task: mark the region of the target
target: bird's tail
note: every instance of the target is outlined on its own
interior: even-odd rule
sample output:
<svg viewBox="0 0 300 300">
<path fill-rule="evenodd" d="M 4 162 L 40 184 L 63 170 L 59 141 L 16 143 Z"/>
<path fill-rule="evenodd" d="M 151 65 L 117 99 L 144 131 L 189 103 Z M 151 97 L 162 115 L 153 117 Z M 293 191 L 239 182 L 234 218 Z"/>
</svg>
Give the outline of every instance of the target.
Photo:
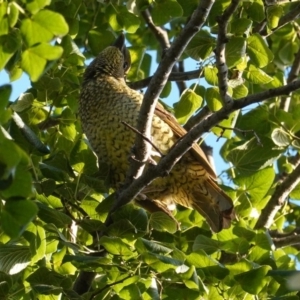
<svg viewBox="0 0 300 300">
<path fill-rule="evenodd" d="M 235 218 L 235 215 L 233 207 L 233 203 L 230 197 L 221 190 L 213 180 L 209 179 L 199 185 L 195 186 L 192 192 L 192 201 L 191 206 L 199 212 L 206 220 L 214 232 L 218 232 L 225 228 L 229 228 L 232 220 Z"/>
</svg>

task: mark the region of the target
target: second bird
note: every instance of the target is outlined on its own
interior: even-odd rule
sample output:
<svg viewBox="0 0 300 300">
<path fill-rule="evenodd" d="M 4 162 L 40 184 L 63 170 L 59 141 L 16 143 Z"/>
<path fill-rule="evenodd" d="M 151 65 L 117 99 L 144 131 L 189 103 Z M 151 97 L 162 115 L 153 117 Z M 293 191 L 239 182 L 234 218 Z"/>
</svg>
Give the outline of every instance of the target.
<svg viewBox="0 0 300 300">
<path fill-rule="evenodd" d="M 124 180 L 129 166 L 129 155 L 135 140 L 135 133 L 121 122 L 125 122 L 135 128 L 143 98 L 142 94 L 128 87 L 124 78 L 130 66 L 130 60 L 129 53 L 125 46 L 125 39 L 122 33 L 113 45 L 103 50 L 87 68 L 84 75 L 79 104 L 79 114 L 83 129 L 99 161 L 109 165 L 111 175 L 110 182 L 112 187 L 117 189 Z M 195 144 L 191 150 L 183 156 L 181 160 L 176 164 L 168 176 L 156 179 L 142 192 L 142 196 L 135 199 L 137 203 L 151 211 L 160 210 L 167 210 L 168 205 L 174 202 L 183 206 L 196 209 L 206 220 L 214 232 L 218 232 L 224 228 L 229 228 L 233 214 L 233 203 L 229 196 L 224 193 L 215 182 L 216 176 L 201 148 Z M 176 142 L 180 138 L 187 132 L 178 124 L 175 118 L 158 105 L 152 121 L 152 143 L 165 155 Z M 160 158 L 154 148 L 152 159 L 158 162 Z"/>
</svg>

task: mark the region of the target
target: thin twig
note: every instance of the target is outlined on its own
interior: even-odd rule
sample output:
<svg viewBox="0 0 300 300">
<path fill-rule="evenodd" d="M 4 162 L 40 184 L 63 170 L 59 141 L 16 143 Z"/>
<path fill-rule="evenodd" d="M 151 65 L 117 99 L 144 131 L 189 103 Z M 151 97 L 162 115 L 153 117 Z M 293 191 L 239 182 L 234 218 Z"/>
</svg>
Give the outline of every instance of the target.
<svg viewBox="0 0 300 300">
<path fill-rule="evenodd" d="M 198 76 L 202 74 L 202 69 L 197 70 L 184 72 L 172 72 L 169 77 L 168 80 L 169 81 L 174 81 L 178 82 L 181 81 L 185 81 L 190 80 L 197 79 L 200 77 Z M 153 77 L 154 76 L 149 76 L 151 77 L 148 77 L 139 81 L 133 82 L 127 82 L 127 85 L 131 88 L 137 90 L 143 89 L 144 88 L 148 86 Z"/>
<path fill-rule="evenodd" d="M 160 149 L 155 145 L 153 143 L 149 138 L 145 136 L 135 128 L 126 122 L 125 121 L 121 121 L 121 123 L 137 134 L 141 135 L 143 139 L 144 139 L 149 143 L 150 143 L 153 148 L 159 153 L 162 158 L 164 155 L 165 154 L 161 153 Z"/>
<path fill-rule="evenodd" d="M 243 135 L 247 133 L 252 133 L 255 137 L 257 141 L 257 144 L 262 147 L 263 145 L 259 137 L 255 131 L 253 130 L 245 130 L 237 128 L 228 127 L 219 125 L 214 126 L 217 127 L 223 130 L 221 133 L 222 134 L 218 137 L 217 141 L 222 137 L 224 132 L 227 130 L 231 130 L 242 133 Z"/>
</svg>

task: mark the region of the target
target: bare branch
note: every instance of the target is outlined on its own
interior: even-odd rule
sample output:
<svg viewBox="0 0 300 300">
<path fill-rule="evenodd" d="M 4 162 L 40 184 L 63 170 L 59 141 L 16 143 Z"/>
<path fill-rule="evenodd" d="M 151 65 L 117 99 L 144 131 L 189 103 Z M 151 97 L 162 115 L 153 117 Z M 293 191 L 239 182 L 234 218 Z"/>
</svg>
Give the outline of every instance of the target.
<svg viewBox="0 0 300 300">
<path fill-rule="evenodd" d="M 222 100 L 225 105 L 232 105 L 233 100 L 227 92 L 228 90 L 228 68 L 226 62 L 225 53 L 226 43 L 228 42 L 227 35 L 227 28 L 229 19 L 238 7 L 240 0 L 232 0 L 230 4 L 226 9 L 222 15 L 217 19 L 219 27 L 218 34 L 216 50 L 215 49 L 216 57 L 216 65 L 218 69 L 218 82 L 220 95 Z"/>
<path fill-rule="evenodd" d="M 163 52 L 170 48 L 170 42 L 168 36 L 167 31 L 160 27 L 155 25 L 153 22 L 151 15 L 148 9 L 145 10 L 140 13 L 143 17 L 148 26 L 155 36 L 156 38 L 159 42 Z M 180 95 L 186 88 L 186 86 L 184 82 L 178 81 L 180 82 L 176 82 L 180 92 Z M 173 67 L 173 72 L 178 72 L 179 70 L 178 66 L 175 64 Z"/>
<path fill-rule="evenodd" d="M 198 70 L 191 71 L 185 72 L 172 72 L 170 75 L 168 79 L 168 81 L 177 81 L 175 82 L 190 80 L 194 79 L 198 79 L 202 72 L 202 68 Z M 127 82 L 127 85 L 131 88 L 137 90 L 143 89 L 144 88 L 148 86 L 153 77 L 154 76 L 149 76 L 151 77 L 148 77 L 139 81 L 133 82 Z"/>
<path fill-rule="evenodd" d="M 170 44 L 167 32 L 163 28 L 159 27 L 154 24 L 150 13 L 148 9 L 142 11 L 141 14 L 145 21 L 148 26 L 153 33 L 160 44 L 160 45 L 163 50 L 169 48 L 170 46 Z"/>
<path fill-rule="evenodd" d="M 242 133 L 244 135 L 249 132 L 253 134 L 255 137 L 257 141 L 257 143 L 259 146 L 263 146 L 263 144 L 262 144 L 260 139 L 256 132 L 253 130 L 245 130 L 237 128 L 228 127 L 224 126 L 217 125 L 215 126 L 223 130 L 221 133 L 220 137 L 218 139 L 223 135 L 226 130 L 231 130 Z"/>
<path fill-rule="evenodd" d="M 296 167 L 293 172 L 288 175 L 283 181 L 282 183 L 278 184 L 271 198 L 265 207 L 262 211 L 260 216 L 255 226 L 256 229 L 263 228 L 269 228 L 272 224 L 274 220 L 275 215 L 281 208 L 284 204 L 287 198 L 290 193 L 296 186 L 300 181 L 300 160 L 299 158 L 295 165 Z"/>
<path fill-rule="evenodd" d="M 295 245 L 300 244 L 300 236 L 298 235 L 291 235 L 293 236 L 289 236 L 280 238 L 273 238 L 273 241 L 277 249 L 282 247 Z"/>
</svg>

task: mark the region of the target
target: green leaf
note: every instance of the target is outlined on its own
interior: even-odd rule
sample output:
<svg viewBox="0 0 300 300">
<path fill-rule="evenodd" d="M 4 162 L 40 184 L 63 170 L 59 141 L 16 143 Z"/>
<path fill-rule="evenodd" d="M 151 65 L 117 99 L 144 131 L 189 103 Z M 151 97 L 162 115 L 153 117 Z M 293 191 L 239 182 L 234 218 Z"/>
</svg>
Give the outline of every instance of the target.
<svg viewBox="0 0 300 300">
<path fill-rule="evenodd" d="M 271 29 L 273 29 L 277 27 L 280 19 L 282 15 L 284 12 L 283 7 L 278 5 L 271 5 L 273 6 L 268 6 L 266 10 L 267 15 L 268 27 Z"/>
<path fill-rule="evenodd" d="M 9 32 L 9 34 L 0 36 L 0 70 L 4 68 L 12 57 L 21 46 L 21 39 L 20 35 L 19 30 L 15 29 Z"/>
<path fill-rule="evenodd" d="M 16 112 L 21 112 L 26 109 L 30 107 L 32 104 L 34 100 L 34 98 L 32 94 L 30 93 L 24 93 L 19 96 L 18 100 L 11 105 L 12 109 Z"/>
<path fill-rule="evenodd" d="M 226 45 L 226 50 L 225 54 L 226 58 L 226 62 L 229 69 L 235 66 L 241 62 L 243 57 L 244 57 L 246 49 L 246 42 L 245 38 L 241 37 L 232 37 Z"/>
<path fill-rule="evenodd" d="M 4 35 L 8 33 L 9 29 L 9 24 L 7 10 L 8 12 L 8 3 L 4 2 L 3 2 L 1 3 L 0 4 L 0 35 Z"/>
<path fill-rule="evenodd" d="M 63 16 L 61 14 L 45 9 L 38 12 L 38 13 L 34 15 L 33 20 L 42 27 L 46 29 L 50 32 L 55 36 L 57 36 L 61 37 L 67 34 L 69 29 L 68 25 L 65 20 Z"/>
<path fill-rule="evenodd" d="M 35 203 L 29 200 L 11 200 L 6 202 L 2 215 L 1 221 L 3 230 L 12 238 L 16 238 L 22 234 L 26 230 L 26 226 L 37 216 L 38 209 Z"/>
<path fill-rule="evenodd" d="M 217 241 L 207 237 L 203 235 L 198 235 L 195 240 L 193 246 L 193 251 L 203 250 L 204 251 L 208 254 L 211 254 L 215 252 L 219 251 L 220 247 L 220 243 Z"/>
<path fill-rule="evenodd" d="M 161 255 L 152 253 L 143 253 L 141 256 L 144 262 L 148 265 L 155 270 L 159 272 L 164 272 L 170 269 L 175 269 L 178 267 L 183 265 L 183 262 L 179 260 L 171 258 L 171 257 Z"/>
<path fill-rule="evenodd" d="M 246 33 L 247 34 L 251 28 L 253 23 L 254 22 L 250 19 L 243 18 L 240 18 L 236 19 L 231 22 L 231 27 L 230 25 L 231 31 L 230 29 L 231 33 L 232 33 L 236 35 L 242 35 Z"/>
<path fill-rule="evenodd" d="M 9 292 L 13 285 L 13 282 L 12 277 L 7 274 L 3 272 L 0 272 L 0 297 L 7 298 L 6 296 L 8 296 Z"/>
<path fill-rule="evenodd" d="M 118 9 L 117 20 L 120 26 L 125 29 L 128 33 L 135 33 L 139 27 L 140 25 L 140 18 L 128 11 L 126 7 L 122 6 L 119 6 Z"/>
<path fill-rule="evenodd" d="M 264 67 L 270 63 L 273 60 L 274 56 L 272 52 L 268 47 L 264 39 L 258 34 L 254 34 L 248 38 L 247 43 L 247 51 L 249 55 L 251 62 L 252 63 L 256 66 L 260 68 Z"/>
<path fill-rule="evenodd" d="M 149 223 L 153 228 L 154 229 L 160 231 L 166 231 L 171 233 L 175 233 L 177 230 L 177 225 L 175 221 L 165 213 L 161 212 L 155 212 L 150 215 Z"/>
<path fill-rule="evenodd" d="M 202 104 L 202 97 L 198 95 L 192 90 L 190 89 L 186 89 L 182 94 L 179 101 L 180 102 L 174 103 L 175 115 L 178 121 L 181 125 L 185 124 L 188 120 Z"/>
<path fill-rule="evenodd" d="M 21 31 L 26 41 L 28 46 L 32 46 L 38 43 L 48 42 L 52 40 L 54 36 L 63 36 L 67 34 L 69 29 L 67 24 L 62 15 L 56 13 L 49 10 L 42 10 L 35 14 L 32 19 L 24 19 L 21 24 Z"/>
<path fill-rule="evenodd" d="M 290 136 L 287 132 L 280 128 L 275 128 L 272 133 L 271 136 L 272 139 L 275 144 L 280 147 L 287 147 L 291 144 L 291 140 Z"/>
<path fill-rule="evenodd" d="M 5 115 L 6 110 L 9 100 L 12 90 L 12 86 L 8 84 L 0 86 L 0 100 L 1 98 L 0 105 L 0 123 L 6 116 Z M 1 159 L 1 154 L 0 157 Z"/>
<path fill-rule="evenodd" d="M 243 84 L 239 85 L 236 86 L 232 88 L 233 92 L 232 96 L 233 98 L 234 99 L 239 99 L 247 96 L 248 94 L 248 88 Z M 232 86 L 231 82 L 234 80 L 231 80 L 228 82 L 229 86 Z"/>
<path fill-rule="evenodd" d="M 54 46 L 44 43 L 39 44 L 39 45 L 29 48 L 22 53 L 22 58 L 21 65 L 24 70 L 28 73 L 32 81 L 37 81 L 42 74 L 46 65 L 47 60 L 54 60 L 60 58 L 64 50 L 59 46 Z"/>
<path fill-rule="evenodd" d="M 248 70 L 245 70 L 245 74 L 247 79 L 251 82 L 255 84 L 260 84 L 264 85 L 272 81 L 274 79 L 266 73 L 260 69 L 256 68 L 254 65 L 250 64 Z"/>
<path fill-rule="evenodd" d="M 110 237 L 104 236 L 100 238 L 99 243 L 110 253 L 114 255 L 131 256 L 134 254 L 130 247 L 119 238 L 115 237 Z"/>
<path fill-rule="evenodd" d="M 32 14 L 36 14 L 38 11 L 51 3 L 51 0 L 33 0 L 35 1 L 31 1 L 26 4 L 26 9 L 32 13 Z"/>
<path fill-rule="evenodd" d="M 44 257 L 46 253 L 46 234 L 45 229 L 41 226 L 36 226 L 35 224 L 31 223 L 30 223 L 23 235 L 30 244 L 31 252 L 31 253 L 35 255 L 31 258 L 31 262 L 34 263 L 44 258 Z"/>
<path fill-rule="evenodd" d="M 214 112 L 220 110 L 223 106 L 221 98 L 219 93 L 219 89 L 216 87 L 210 87 L 212 88 L 208 88 L 206 92 L 206 101 L 209 108 L 212 112 Z"/>
<path fill-rule="evenodd" d="M 256 295 L 263 289 L 268 281 L 268 280 L 267 276 L 268 272 L 271 268 L 270 266 L 261 266 L 257 268 L 234 276 L 235 279 L 241 286 L 245 291 L 251 294 Z"/>
<path fill-rule="evenodd" d="M 251 2 L 247 2 L 247 3 L 251 3 L 249 7 L 247 7 L 247 13 L 252 20 L 258 22 L 258 23 L 262 22 L 265 18 L 265 10 L 263 1 L 259 0 L 257 0 L 252 3 Z"/>
<path fill-rule="evenodd" d="M 39 268 L 36 271 L 29 275 L 26 279 L 35 290 L 39 293 L 48 295 L 53 293 L 55 294 L 61 292 L 61 291 L 62 290 L 58 288 L 64 285 L 65 277 L 62 275 L 54 271 L 50 270 L 49 270 L 45 267 L 43 266 Z"/>
<path fill-rule="evenodd" d="M 47 163 L 40 163 L 39 166 L 41 172 L 44 177 L 52 179 L 56 181 L 65 181 L 68 179 L 68 175 L 63 169 L 56 167 L 53 166 Z"/>
<path fill-rule="evenodd" d="M 218 262 L 214 259 L 206 254 L 203 250 L 199 250 L 195 252 L 192 253 L 187 256 L 187 261 L 189 265 L 194 266 L 197 268 L 201 268 L 202 271 L 208 276 L 214 276 L 219 279 L 222 279 L 229 274 L 229 271 Z"/>
<path fill-rule="evenodd" d="M 213 86 L 217 86 L 218 84 L 218 71 L 216 67 L 211 66 L 208 66 L 204 67 L 204 76 L 207 83 Z"/>
<path fill-rule="evenodd" d="M 7 199 L 9 198 L 16 197 L 26 198 L 32 194 L 32 181 L 31 174 L 28 169 L 27 165 L 19 164 L 18 164 L 15 169 L 14 166 L 11 170 L 13 175 L 13 181 L 11 185 L 5 190 L 1 192 L 2 196 Z M 8 154 L 11 155 L 13 160 L 18 158 L 14 155 L 18 155 L 19 150 L 17 150 L 16 153 L 12 153 Z M 1 160 L 1 154 L 0 156 L 0 162 Z"/>
<path fill-rule="evenodd" d="M 30 262 L 31 256 L 29 247 L 25 246 L 15 245 L 0 245 L 0 271 L 11 275 L 16 274 L 20 272 L 26 268 Z"/>
<path fill-rule="evenodd" d="M 236 123 L 237 115 L 238 117 L 238 112 L 236 111 L 232 113 L 227 117 L 227 118 L 219 123 L 219 125 L 225 127 L 230 128 L 234 128 Z M 218 127 L 213 127 L 212 130 L 213 133 L 218 136 L 221 136 L 228 139 L 231 138 L 232 134 L 233 134 L 233 130 L 229 129 L 223 130 L 222 128 Z"/>
<path fill-rule="evenodd" d="M 154 22 L 157 26 L 166 24 L 167 23 L 173 18 L 182 16 L 183 12 L 183 11 L 181 7 L 177 1 L 171 0 L 158 0 L 160 1 L 155 1 L 151 12 L 152 17 Z"/>
<path fill-rule="evenodd" d="M 132 47 L 128 48 L 129 52 L 130 52 L 131 60 L 131 67 L 128 75 L 128 79 L 136 81 L 136 80 L 145 78 L 145 74 L 144 73 L 141 69 L 143 60 L 146 50 L 146 48 L 144 47 Z"/>
<path fill-rule="evenodd" d="M 121 298 L 121 299 L 125 299 L 132 300 L 139 299 L 141 297 L 141 293 L 138 287 L 138 285 L 134 284 L 132 284 L 123 288 L 122 289 L 118 294 Z M 114 286 L 114 290 L 115 288 L 117 286 Z"/>
<path fill-rule="evenodd" d="M 72 224 L 72 219 L 67 215 L 63 213 L 58 210 L 55 210 L 41 203 L 37 202 L 38 207 L 39 209 L 38 214 L 39 218 L 45 222 L 46 223 L 53 223 L 56 227 L 60 228 L 64 228 Z"/>
<path fill-rule="evenodd" d="M 148 218 L 147 214 L 144 209 L 139 208 L 131 204 L 126 204 L 128 205 L 123 206 L 115 212 L 112 216 L 114 221 L 117 221 L 123 219 L 128 220 L 135 228 L 136 233 L 140 233 L 144 234 L 147 230 L 148 222 Z"/>
<path fill-rule="evenodd" d="M 101 30 L 93 29 L 89 31 L 88 36 L 88 43 L 92 51 L 93 55 L 97 55 L 105 48 L 113 43 L 115 39 L 115 37 L 111 31 L 107 30 Z M 101 43 L 99 43 L 99 40 L 101 40 Z"/>
<path fill-rule="evenodd" d="M 271 187 L 273 183 L 275 177 L 275 173 L 273 168 L 267 168 L 256 172 L 256 173 L 250 176 L 240 176 L 235 179 L 235 183 L 243 189 L 243 192 L 249 194 L 254 205 L 263 199 Z"/>
<path fill-rule="evenodd" d="M 160 254 L 167 254 L 173 251 L 171 250 L 173 249 L 164 246 L 164 245 L 161 244 L 156 242 L 147 240 L 143 238 L 138 238 L 135 244 L 135 246 L 137 250 L 140 254 L 147 252 L 155 253 Z"/>
<path fill-rule="evenodd" d="M 236 146 L 232 147 L 227 155 L 227 159 L 232 162 L 235 167 L 237 172 L 244 175 L 250 175 L 272 164 L 275 159 L 282 153 L 282 150 L 276 149 L 271 139 L 266 138 L 262 137 L 261 139 L 262 147 L 257 145 L 257 141 L 255 137 L 244 143 L 237 143 Z"/>
<path fill-rule="evenodd" d="M 210 35 L 210 33 L 204 30 L 201 30 L 196 34 L 190 42 L 184 52 L 192 58 L 198 61 L 201 59 L 205 59 L 211 55 L 213 50 L 216 46 L 216 39 Z"/>
<path fill-rule="evenodd" d="M 81 139 L 79 139 L 76 143 L 70 155 L 70 163 L 75 171 L 79 173 L 85 173 L 89 175 L 91 175 L 97 172 L 98 171 L 97 164 L 97 159 L 96 157 L 86 143 Z M 76 134 L 76 129 L 74 124 L 72 124 L 68 126 L 72 126 L 73 134 L 73 135 Z"/>
<path fill-rule="evenodd" d="M 296 54 L 298 50 L 298 46 L 296 42 L 292 41 L 285 41 L 283 45 L 281 45 L 278 55 L 282 63 L 287 65 L 292 64 L 293 60 L 294 62 L 295 54 Z"/>
</svg>

